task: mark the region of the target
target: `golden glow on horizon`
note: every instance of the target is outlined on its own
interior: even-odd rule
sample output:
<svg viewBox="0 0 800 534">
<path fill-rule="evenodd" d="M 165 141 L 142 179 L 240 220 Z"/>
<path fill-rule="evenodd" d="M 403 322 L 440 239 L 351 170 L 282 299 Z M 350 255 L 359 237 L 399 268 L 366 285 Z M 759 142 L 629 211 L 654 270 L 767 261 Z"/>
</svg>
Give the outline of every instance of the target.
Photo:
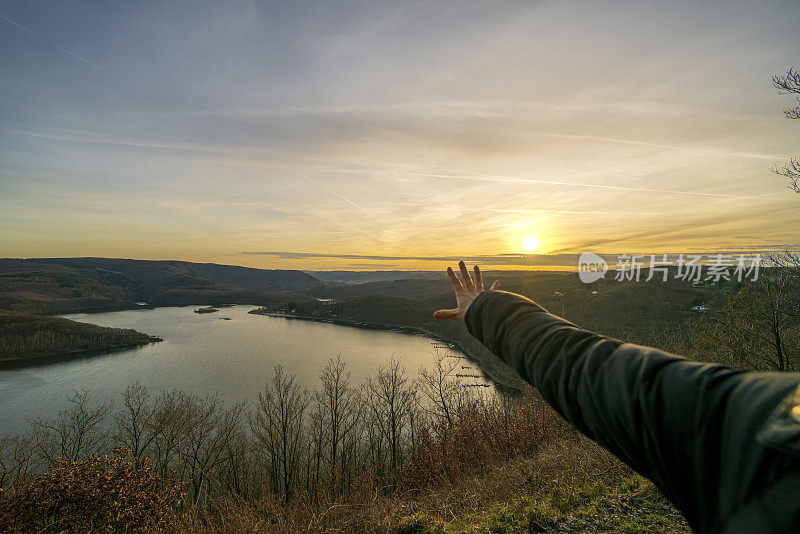
<svg viewBox="0 0 800 534">
<path fill-rule="evenodd" d="M 541 244 L 541 240 L 533 235 L 528 235 L 523 239 L 522 244 L 523 249 L 527 252 L 534 252 L 539 248 Z"/>
<path fill-rule="evenodd" d="M 1 58 L 19 71 L 0 86 L 2 105 L 15 111 L 13 121 L 0 121 L 0 257 L 103 257 L 183 260 L 276 269 L 339 270 L 444 269 L 457 258 L 485 258 L 483 265 L 528 269 L 535 263 L 572 264 L 567 255 L 591 251 L 603 254 L 800 249 L 798 197 L 771 168 L 797 153 L 797 121 L 785 120 L 782 110 L 795 104 L 791 97 L 777 95 L 769 80 L 795 63 L 800 37 L 792 21 L 800 19 L 800 3 L 784 3 L 768 11 L 751 4 L 674 6 L 655 2 L 470 4 L 373 2 L 367 10 L 344 3 L 334 10 L 309 9 L 302 0 L 273 15 L 267 5 L 241 10 L 198 1 L 189 20 L 178 8 L 161 11 L 133 2 L 130 17 L 90 9 L 36 10 L 21 2 L 4 14 L 37 31 L 34 35 L 5 20 Z M 38 29 L 53 29 L 58 47 L 42 46 Z M 276 20 L 293 31 L 272 31 Z M 140 47 L 143 34 L 152 39 L 150 47 Z M 302 28 L 314 28 L 314 39 L 305 37 Z"/>
</svg>

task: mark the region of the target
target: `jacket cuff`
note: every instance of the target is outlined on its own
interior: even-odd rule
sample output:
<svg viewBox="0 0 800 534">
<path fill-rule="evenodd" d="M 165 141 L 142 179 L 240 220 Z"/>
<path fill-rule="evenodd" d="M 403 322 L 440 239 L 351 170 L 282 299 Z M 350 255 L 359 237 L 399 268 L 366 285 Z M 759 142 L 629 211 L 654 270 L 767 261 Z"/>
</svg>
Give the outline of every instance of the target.
<svg viewBox="0 0 800 534">
<path fill-rule="evenodd" d="M 482 341 L 479 335 L 480 331 L 480 307 L 491 295 L 492 291 L 486 290 L 481 292 L 471 304 L 465 315 L 465 322 L 468 332 L 474 337 Z"/>
<path fill-rule="evenodd" d="M 542 307 L 533 301 L 521 295 L 501 290 L 486 290 L 479 294 L 469 307 L 465 315 L 465 323 L 470 334 L 485 344 L 491 340 L 484 339 L 484 334 L 488 327 L 502 323 L 512 311 L 520 306 L 528 306 L 537 311 L 542 312 L 544 318 L 553 319 L 571 324 L 564 320 L 551 315 Z"/>
</svg>

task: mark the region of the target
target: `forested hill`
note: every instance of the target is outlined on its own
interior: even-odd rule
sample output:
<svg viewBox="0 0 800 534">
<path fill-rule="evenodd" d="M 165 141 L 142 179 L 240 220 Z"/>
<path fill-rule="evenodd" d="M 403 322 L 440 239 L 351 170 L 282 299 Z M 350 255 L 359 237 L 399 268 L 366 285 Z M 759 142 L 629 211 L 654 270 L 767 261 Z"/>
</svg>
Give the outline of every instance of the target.
<svg viewBox="0 0 800 534">
<path fill-rule="evenodd" d="M 107 350 L 119 348 L 128 348 L 158 341 L 161 339 L 129 329 L 109 328 L 56 317 L 35 316 L 0 312 L 0 369 L 9 363 L 18 365 L 27 360 L 35 360 L 34 363 L 40 362 L 42 357 L 51 356 L 63 356 L 71 353 L 78 355 L 94 350 Z"/>
<path fill-rule="evenodd" d="M 265 304 L 286 298 L 286 293 L 311 289 L 324 284 L 305 272 L 294 270 L 268 270 L 206 263 L 100 258 L 47 258 L 43 259 L 0 259 L 0 309 L 32 313 L 60 313 L 69 311 L 115 309 L 135 307 L 137 302 L 145 302 L 152 305 L 170 305 L 232 303 Z"/>
<path fill-rule="evenodd" d="M 699 317 L 699 313 L 693 306 L 715 311 L 725 303 L 724 290 L 736 292 L 742 283 L 723 281 L 717 284 L 696 285 L 672 278 L 666 282 L 644 282 L 616 281 L 611 275 L 606 279 L 589 284 L 582 283 L 575 272 L 519 271 L 485 271 L 484 280 L 489 283 L 498 278 L 501 282 L 501 289 L 530 297 L 550 311 L 591 330 L 637 342 L 651 341 L 648 337 L 653 331 L 680 330 Z M 420 273 L 404 273 L 408 278 L 324 286 L 304 291 L 305 295 L 331 300 L 324 302 L 312 301 L 294 307 L 306 315 L 349 316 L 355 320 L 417 326 L 409 323 L 410 318 L 423 315 L 429 318 L 436 309 L 455 307 L 456 303 L 446 273 L 423 273 L 424 278 L 410 278 Z M 390 313 L 392 298 L 412 302 L 420 309 L 419 314 L 406 312 Z"/>
</svg>

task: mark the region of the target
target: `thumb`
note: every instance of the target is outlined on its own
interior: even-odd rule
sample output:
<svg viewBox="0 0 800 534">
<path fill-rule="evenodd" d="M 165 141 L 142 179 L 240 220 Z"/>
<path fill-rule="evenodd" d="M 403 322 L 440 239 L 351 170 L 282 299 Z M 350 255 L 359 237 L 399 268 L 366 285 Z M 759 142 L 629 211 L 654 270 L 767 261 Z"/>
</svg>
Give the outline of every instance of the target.
<svg viewBox="0 0 800 534">
<path fill-rule="evenodd" d="M 490 289 L 490 290 L 494 290 L 500 287 L 500 282 L 499 280 L 495 280 L 492 285 Z"/>
<path fill-rule="evenodd" d="M 440 320 L 451 319 L 459 319 L 459 309 L 445 309 L 434 312 L 433 317 Z"/>
</svg>

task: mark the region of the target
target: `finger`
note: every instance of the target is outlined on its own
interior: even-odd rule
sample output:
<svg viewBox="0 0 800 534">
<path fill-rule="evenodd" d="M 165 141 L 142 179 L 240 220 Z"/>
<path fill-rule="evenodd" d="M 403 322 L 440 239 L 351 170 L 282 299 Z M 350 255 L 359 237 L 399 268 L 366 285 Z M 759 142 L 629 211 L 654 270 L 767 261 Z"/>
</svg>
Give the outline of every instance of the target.
<svg viewBox="0 0 800 534">
<path fill-rule="evenodd" d="M 490 290 L 494 290 L 499 288 L 500 284 L 500 282 L 499 280 L 495 280 L 492 285 L 490 289 Z"/>
<path fill-rule="evenodd" d="M 471 278 L 464 262 L 460 260 L 459 264 L 463 285 L 466 290 L 474 290 L 474 286 Z"/>
<path fill-rule="evenodd" d="M 479 268 L 478 265 L 474 265 L 474 279 L 475 289 L 478 291 L 483 291 L 483 285 L 482 276 Z"/>
<path fill-rule="evenodd" d="M 439 320 L 454 319 L 459 319 L 459 309 L 445 309 L 434 312 L 434 318 Z"/>
<path fill-rule="evenodd" d="M 448 266 L 447 273 L 450 279 L 451 284 L 455 292 L 458 293 L 464 291 L 464 288 L 451 267 Z"/>
</svg>

